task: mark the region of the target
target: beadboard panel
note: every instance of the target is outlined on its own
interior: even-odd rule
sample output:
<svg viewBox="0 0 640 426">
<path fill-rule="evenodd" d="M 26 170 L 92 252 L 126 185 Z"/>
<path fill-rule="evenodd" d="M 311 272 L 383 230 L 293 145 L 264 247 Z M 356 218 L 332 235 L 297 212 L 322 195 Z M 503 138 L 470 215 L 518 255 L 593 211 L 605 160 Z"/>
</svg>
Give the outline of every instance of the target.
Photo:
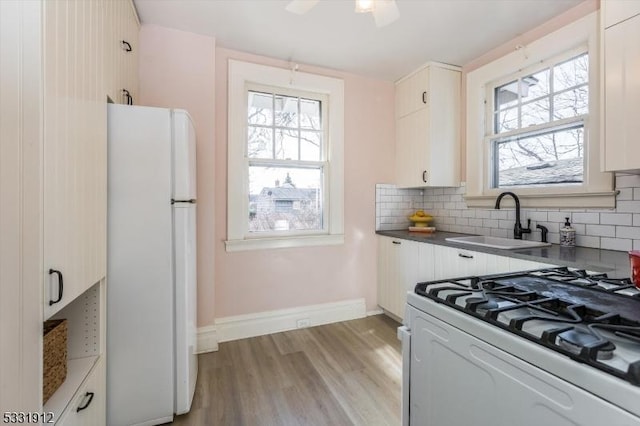
<svg viewBox="0 0 640 426">
<path fill-rule="evenodd" d="M 106 275 L 106 109 L 103 83 L 100 79 L 104 58 L 99 47 L 103 42 L 102 37 L 105 20 L 100 1 L 79 2 L 71 0 L 42 3 L 45 19 L 44 56 L 44 209 L 46 213 L 44 219 L 45 312 L 46 319 Z M 64 277 L 64 296 L 60 303 L 49 306 L 48 301 L 58 297 L 57 279 L 46 273 L 51 268 L 61 271 Z"/>
<path fill-rule="evenodd" d="M 40 2 L 4 1 L 0 2 L 0 49 L 2 56 L 0 63 L 0 197 L 3 202 L 0 212 L 0 343 L 0 412 L 15 411 L 35 411 L 41 404 L 41 393 L 32 391 L 42 389 L 41 374 L 41 356 L 42 350 L 40 333 L 28 332 L 41 329 L 42 315 L 41 285 L 42 255 L 41 237 L 42 233 L 41 172 L 42 151 L 41 136 L 41 23 Z"/>
</svg>

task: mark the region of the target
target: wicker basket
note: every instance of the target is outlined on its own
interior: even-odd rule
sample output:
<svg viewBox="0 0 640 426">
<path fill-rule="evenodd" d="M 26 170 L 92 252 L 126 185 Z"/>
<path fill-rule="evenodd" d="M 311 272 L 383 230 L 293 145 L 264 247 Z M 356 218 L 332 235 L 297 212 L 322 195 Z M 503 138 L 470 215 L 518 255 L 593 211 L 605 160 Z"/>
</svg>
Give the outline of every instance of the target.
<svg viewBox="0 0 640 426">
<path fill-rule="evenodd" d="M 67 371 L 67 319 L 45 321 L 44 326 L 43 361 L 43 405 L 49 399 L 66 379 Z"/>
</svg>

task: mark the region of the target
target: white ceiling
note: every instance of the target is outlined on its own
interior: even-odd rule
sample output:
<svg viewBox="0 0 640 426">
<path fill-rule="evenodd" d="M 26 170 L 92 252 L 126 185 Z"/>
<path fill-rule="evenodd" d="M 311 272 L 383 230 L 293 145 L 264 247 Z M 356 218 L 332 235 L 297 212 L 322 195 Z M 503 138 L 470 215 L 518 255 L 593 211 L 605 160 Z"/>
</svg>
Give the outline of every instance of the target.
<svg viewBox="0 0 640 426">
<path fill-rule="evenodd" d="M 134 0 L 143 24 L 153 24 L 216 37 L 216 42 L 219 46 L 296 62 L 316 65 L 389 80 L 396 80 L 430 60 L 459 65 L 463 65 L 578 4 L 584 0 L 397 0 L 401 18 L 385 28 L 376 28 L 371 14 L 354 13 L 354 0 L 322 0 L 305 15 L 295 15 L 284 10 L 290 0 Z"/>
</svg>

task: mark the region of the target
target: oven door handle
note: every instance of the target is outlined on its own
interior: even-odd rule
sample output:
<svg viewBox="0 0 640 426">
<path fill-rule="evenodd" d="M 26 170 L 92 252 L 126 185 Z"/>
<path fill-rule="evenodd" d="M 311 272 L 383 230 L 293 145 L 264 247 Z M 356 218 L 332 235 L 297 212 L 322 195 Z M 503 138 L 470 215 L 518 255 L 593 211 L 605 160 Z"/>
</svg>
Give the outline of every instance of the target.
<svg viewBox="0 0 640 426">
<path fill-rule="evenodd" d="M 409 404 L 411 361 L 411 330 L 406 326 L 402 326 L 397 328 L 397 338 L 401 341 L 402 351 L 402 376 L 401 399 L 402 403 L 401 422 L 401 426 L 409 426 L 410 419 L 409 418 Z"/>
</svg>

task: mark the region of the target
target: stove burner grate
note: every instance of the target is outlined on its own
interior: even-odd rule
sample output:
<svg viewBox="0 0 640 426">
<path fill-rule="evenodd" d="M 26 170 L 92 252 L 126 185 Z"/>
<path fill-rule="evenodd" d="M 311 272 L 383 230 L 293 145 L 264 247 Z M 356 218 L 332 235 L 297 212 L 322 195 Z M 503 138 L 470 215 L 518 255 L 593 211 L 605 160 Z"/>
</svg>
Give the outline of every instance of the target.
<svg viewBox="0 0 640 426">
<path fill-rule="evenodd" d="M 640 386 L 640 294 L 630 290 L 620 291 L 634 285 L 627 279 L 610 279 L 604 274 L 593 274 L 583 271 L 575 271 L 564 268 L 549 268 L 535 271 L 435 281 L 416 284 L 415 290 L 417 294 L 460 311 L 513 333 L 576 360 Z M 597 283 L 607 283 L 608 287 Z"/>
<path fill-rule="evenodd" d="M 612 358 L 616 346 L 610 342 L 590 333 L 581 331 L 574 329 L 561 332 L 557 337 L 557 342 L 561 347 L 574 354 L 579 355 L 586 348 L 592 348 L 597 349 L 596 358 L 598 360 L 608 360 Z"/>
</svg>

